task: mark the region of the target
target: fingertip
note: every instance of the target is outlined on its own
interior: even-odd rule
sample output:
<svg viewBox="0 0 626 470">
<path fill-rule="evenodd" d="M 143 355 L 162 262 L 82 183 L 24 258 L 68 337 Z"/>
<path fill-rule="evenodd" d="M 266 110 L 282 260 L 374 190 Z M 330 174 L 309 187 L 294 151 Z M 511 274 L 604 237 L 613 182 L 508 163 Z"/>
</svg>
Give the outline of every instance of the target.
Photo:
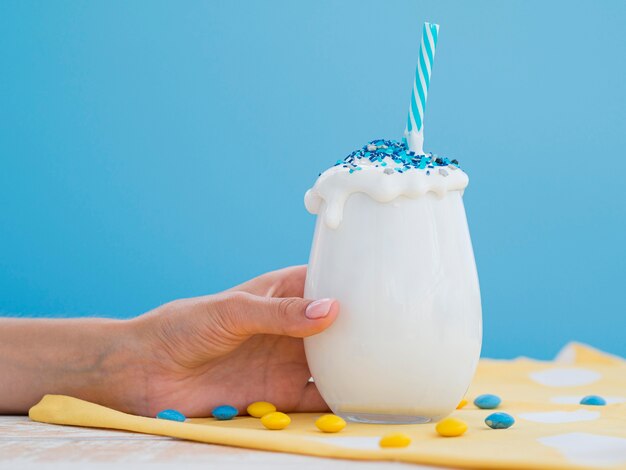
<svg viewBox="0 0 626 470">
<path fill-rule="evenodd" d="M 313 320 L 320 319 L 326 317 L 330 313 L 334 299 L 328 298 L 322 298 L 309 303 L 305 310 L 305 316 L 309 319 Z"/>
<path fill-rule="evenodd" d="M 329 314 L 325 317 L 330 320 L 331 323 L 335 320 L 338 315 L 340 310 L 340 306 L 338 301 L 336 299 L 332 299 L 332 302 L 328 313 Z"/>
<path fill-rule="evenodd" d="M 305 312 L 305 316 L 306 320 L 304 336 L 310 336 L 321 332 L 328 328 L 336 319 L 340 311 L 339 302 L 335 299 L 321 299 L 310 303 Z"/>
</svg>

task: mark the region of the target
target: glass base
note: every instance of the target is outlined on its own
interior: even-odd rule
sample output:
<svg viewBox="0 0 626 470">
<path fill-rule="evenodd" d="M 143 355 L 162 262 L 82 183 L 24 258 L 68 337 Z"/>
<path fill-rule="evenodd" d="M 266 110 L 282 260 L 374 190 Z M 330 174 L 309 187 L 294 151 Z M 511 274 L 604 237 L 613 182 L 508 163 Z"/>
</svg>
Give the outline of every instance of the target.
<svg viewBox="0 0 626 470">
<path fill-rule="evenodd" d="M 341 417 L 350 422 L 372 424 L 422 424 L 430 422 L 431 418 L 419 416 L 396 415 L 384 414 L 358 413 L 338 413 Z"/>
</svg>

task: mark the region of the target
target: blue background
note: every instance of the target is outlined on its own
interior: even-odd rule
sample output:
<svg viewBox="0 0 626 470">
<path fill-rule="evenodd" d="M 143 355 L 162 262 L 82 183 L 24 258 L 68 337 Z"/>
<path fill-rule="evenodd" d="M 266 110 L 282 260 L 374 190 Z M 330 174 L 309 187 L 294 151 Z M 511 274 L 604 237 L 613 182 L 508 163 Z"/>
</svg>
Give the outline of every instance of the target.
<svg viewBox="0 0 626 470">
<path fill-rule="evenodd" d="M 0 5 L 0 310 L 3 315 L 98 315 L 132 317 L 174 298 L 216 292 L 265 271 L 306 262 L 315 219 L 303 208 L 303 195 L 321 170 L 373 137 L 399 138 L 404 127 L 423 20 L 442 24 L 426 117 L 426 149 L 460 160 L 472 179 L 465 198 L 482 287 L 484 314 L 484 356 L 509 357 L 522 354 L 548 359 L 567 341 L 574 339 L 626 356 L 624 290 L 626 263 L 626 60 L 626 2 L 462 1 L 169 2 L 156 1 L 40 2 L 3 0 Z"/>
</svg>

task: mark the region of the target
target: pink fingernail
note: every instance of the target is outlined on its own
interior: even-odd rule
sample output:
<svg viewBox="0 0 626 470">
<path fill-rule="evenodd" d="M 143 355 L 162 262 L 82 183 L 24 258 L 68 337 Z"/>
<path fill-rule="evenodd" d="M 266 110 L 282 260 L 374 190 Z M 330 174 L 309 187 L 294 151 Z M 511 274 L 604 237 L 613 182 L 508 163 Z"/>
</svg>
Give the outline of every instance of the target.
<svg viewBox="0 0 626 470">
<path fill-rule="evenodd" d="M 334 301 L 333 299 L 326 298 L 320 299 L 313 302 L 308 305 L 305 311 L 305 316 L 309 319 L 319 319 L 327 316 L 329 312 Z"/>
</svg>

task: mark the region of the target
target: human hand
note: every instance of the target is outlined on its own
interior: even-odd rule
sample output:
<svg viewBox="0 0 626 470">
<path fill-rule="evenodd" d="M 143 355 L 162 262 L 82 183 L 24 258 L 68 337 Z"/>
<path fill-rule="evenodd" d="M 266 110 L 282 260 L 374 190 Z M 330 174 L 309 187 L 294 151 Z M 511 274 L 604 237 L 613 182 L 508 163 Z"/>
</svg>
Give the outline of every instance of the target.
<svg viewBox="0 0 626 470">
<path fill-rule="evenodd" d="M 321 332 L 333 323 L 339 311 L 338 303 L 330 299 L 313 301 L 302 299 L 306 267 L 298 266 L 268 273 L 220 294 L 175 301 L 164 305 L 147 314 L 130 321 L 128 325 L 135 337 L 134 357 L 129 360 L 138 360 L 141 372 L 130 379 L 136 392 L 144 396 L 143 402 L 137 399 L 119 404 L 121 408 L 130 408 L 135 413 L 152 416 L 162 409 L 176 408 L 188 416 L 209 416 L 215 405 L 230 404 L 243 412 L 249 403 L 262 400 L 272 402 L 282 411 L 319 411 L 328 410 L 314 383 L 307 382 L 311 375 L 305 357 L 302 338 Z"/>
<path fill-rule="evenodd" d="M 223 404 L 231 404 L 243 412 L 249 403 L 261 400 L 270 401 L 283 411 L 319 411 L 327 408 L 313 383 L 307 383 L 310 375 L 304 353 L 302 338 L 322 331 L 333 323 L 339 309 L 337 302 L 328 299 L 313 301 L 302 299 L 306 267 L 299 266 L 268 273 L 220 294 L 173 301 L 133 320 L 119 320 L 100 318 L 48 319 L 0 319 L 0 402 L 0 414 L 23 414 L 46 394 L 63 394 L 105 405 L 121 411 L 150 416 L 166 408 L 178 409 L 188 416 L 208 416 L 214 407 Z"/>
</svg>

